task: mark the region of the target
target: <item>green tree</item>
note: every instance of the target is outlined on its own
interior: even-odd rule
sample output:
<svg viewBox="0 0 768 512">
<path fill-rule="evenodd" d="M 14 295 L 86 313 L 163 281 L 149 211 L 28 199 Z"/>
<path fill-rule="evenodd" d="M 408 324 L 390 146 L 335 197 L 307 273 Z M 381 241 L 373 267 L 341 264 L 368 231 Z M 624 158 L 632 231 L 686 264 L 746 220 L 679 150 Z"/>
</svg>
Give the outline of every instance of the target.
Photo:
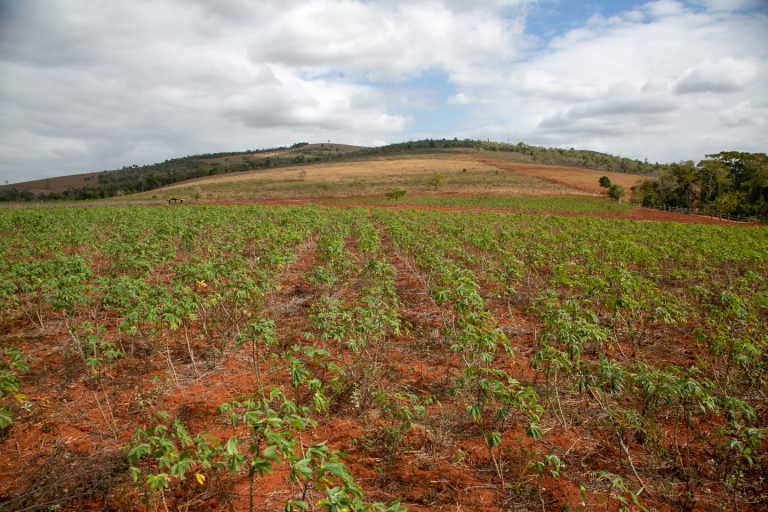
<svg viewBox="0 0 768 512">
<path fill-rule="evenodd" d="M 396 188 L 398 189 L 393 189 L 387 192 L 386 192 L 385 196 L 389 199 L 396 201 L 405 196 L 407 192 L 406 190 L 401 188 Z"/>
<path fill-rule="evenodd" d="M 621 202 L 622 198 L 625 196 L 625 192 L 624 188 L 617 184 L 612 184 L 608 190 L 608 196 L 616 201 Z"/>
<path fill-rule="evenodd" d="M 712 203 L 719 196 L 729 191 L 731 187 L 730 173 L 727 165 L 721 161 L 708 159 L 700 162 L 697 166 L 697 180 L 700 186 L 700 200 L 702 204 Z"/>
<path fill-rule="evenodd" d="M 723 213 L 754 215 L 764 218 L 768 217 L 768 155 L 761 153 L 731 152 L 712 154 L 694 166 L 692 162 L 684 162 L 670 165 L 668 169 L 663 170 L 657 180 L 647 180 L 633 189 L 639 201 L 645 206 L 667 205 L 673 206 L 710 208 Z"/>
<path fill-rule="evenodd" d="M 604 176 L 600 177 L 599 182 L 600 187 L 605 188 L 607 189 L 611 187 L 612 184 L 610 180 L 607 176 Z"/>
</svg>

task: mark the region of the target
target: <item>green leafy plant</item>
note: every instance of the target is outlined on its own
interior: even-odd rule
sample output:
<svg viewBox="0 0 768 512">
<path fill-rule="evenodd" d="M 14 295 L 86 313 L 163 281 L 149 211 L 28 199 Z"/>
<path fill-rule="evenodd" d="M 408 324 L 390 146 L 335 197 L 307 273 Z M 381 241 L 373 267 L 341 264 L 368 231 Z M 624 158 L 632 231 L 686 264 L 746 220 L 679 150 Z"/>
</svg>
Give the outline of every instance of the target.
<svg viewBox="0 0 768 512">
<path fill-rule="evenodd" d="M 207 472 L 221 466 L 221 461 L 225 456 L 217 438 L 203 434 L 198 434 L 193 437 L 179 420 L 172 420 L 166 412 L 158 412 L 152 425 L 144 429 L 140 428 L 135 431 L 125 448 L 129 465 L 129 472 L 134 483 L 142 489 L 147 506 L 151 506 L 159 496 L 165 507 L 166 499 L 165 493 L 174 482 L 182 481 L 192 473 L 201 486 L 205 481 Z"/>
<path fill-rule="evenodd" d="M 21 386 L 18 374 L 20 372 L 27 372 L 29 368 L 20 350 L 14 347 L 8 347 L 3 349 L 3 354 L 0 360 L 0 400 L 5 401 L 5 398 L 9 396 L 14 398 L 17 402 L 24 402 L 25 397 L 19 393 Z M 0 432 L 13 424 L 13 417 L 11 411 L 0 404 Z"/>
</svg>

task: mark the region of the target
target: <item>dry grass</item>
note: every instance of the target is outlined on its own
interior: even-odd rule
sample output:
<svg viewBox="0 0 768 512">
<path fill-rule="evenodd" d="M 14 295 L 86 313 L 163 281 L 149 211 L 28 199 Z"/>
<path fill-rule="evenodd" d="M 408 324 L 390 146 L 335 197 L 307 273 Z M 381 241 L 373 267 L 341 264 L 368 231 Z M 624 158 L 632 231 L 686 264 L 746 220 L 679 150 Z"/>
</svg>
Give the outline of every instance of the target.
<svg viewBox="0 0 768 512">
<path fill-rule="evenodd" d="M 15 188 L 21 191 L 30 191 L 37 195 L 42 194 L 60 193 L 72 188 L 92 187 L 97 186 L 99 177 L 106 171 L 100 171 L 88 173 L 48 178 L 6 185 L 1 185 L 0 190 L 7 188 Z"/>
<path fill-rule="evenodd" d="M 536 177 L 507 171 L 477 160 L 473 154 L 447 153 L 443 154 L 387 157 L 375 157 L 352 161 L 323 163 L 267 170 L 249 171 L 195 179 L 133 196 L 144 199 L 149 197 L 166 198 L 175 196 L 205 199 L 258 199 L 381 194 L 394 188 L 405 188 L 410 194 L 430 190 L 429 179 L 438 172 L 445 177 L 438 190 L 446 192 L 513 194 L 584 194 L 580 190 Z"/>
<path fill-rule="evenodd" d="M 521 162 L 513 162 L 503 159 L 483 156 L 479 160 L 487 164 L 498 168 L 557 183 L 586 192 L 594 194 L 604 194 L 606 190 L 599 186 L 599 178 L 606 175 L 612 182 L 620 185 L 629 193 L 631 187 L 646 179 L 651 179 L 651 176 L 563 166 L 533 164 Z"/>
</svg>

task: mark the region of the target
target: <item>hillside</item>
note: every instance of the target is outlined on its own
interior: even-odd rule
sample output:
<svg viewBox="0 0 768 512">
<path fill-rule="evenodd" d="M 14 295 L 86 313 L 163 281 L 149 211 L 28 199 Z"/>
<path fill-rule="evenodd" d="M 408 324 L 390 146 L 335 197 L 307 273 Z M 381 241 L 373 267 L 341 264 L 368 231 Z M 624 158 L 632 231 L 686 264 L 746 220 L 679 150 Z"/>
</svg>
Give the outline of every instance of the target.
<svg viewBox="0 0 768 512">
<path fill-rule="evenodd" d="M 79 174 L 0 186 L 0 201 L 73 199 L 97 199 L 153 190 L 165 186 L 195 178 L 248 171 L 264 170 L 339 160 L 366 160 L 373 157 L 398 155 L 442 154 L 461 150 L 492 154 L 497 157 L 520 163 L 545 164 L 643 174 L 656 172 L 667 167 L 600 153 L 570 149 L 547 148 L 522 144 L 509 144 L 472 140 L 437 140 L 425 139 L 372 148 L 332 143 L 298 143 L 291 146 L 254 151 L 202 154 L 167 160 L 163 162 L 144 166 L 130 165 L 120 169 Z"/>
<path fill-rule="evenodd" d="M 598 185 L 599 176 L 605 174 L 628 190 L 645 177 L 641 175 L 599 171 L 570 167 L 529 164 L 498 157 L 505 154 L 487 154 L 474 151 L 440 151 L 413 153 L 399 153 L 362 157 L 351 160 L 321 162 L 313 164 L 209 176 L 189 180 L 127 197 L 129 201 L 148 200 L 166 200 L 173 197 L 200 202 L 216 202 L 224 200 L 257 201 L 281 199 L 325 198 L 373 196 L 381 198 L 393 190 L 401 190 L 409 198 L 420 195 L 455 194 L 554 195 L 603 195 L 604 191 Z"/>
<path fill-rule="evenodd" d="M 357 146 L 321 143 L 316 144 L 298 143 L 288 148 L 284 147 L 253 151 L 203 154 L 171 159 L 158 163 L 144 166 L 130 165 L 119 169 L 63 176 L 0 186 L 0 200 L 17 200 L 96 199 L 155 189 L 162 186 L 197 177 L 298 164 L 333 158 L 365 148 Z"/>
</svg>

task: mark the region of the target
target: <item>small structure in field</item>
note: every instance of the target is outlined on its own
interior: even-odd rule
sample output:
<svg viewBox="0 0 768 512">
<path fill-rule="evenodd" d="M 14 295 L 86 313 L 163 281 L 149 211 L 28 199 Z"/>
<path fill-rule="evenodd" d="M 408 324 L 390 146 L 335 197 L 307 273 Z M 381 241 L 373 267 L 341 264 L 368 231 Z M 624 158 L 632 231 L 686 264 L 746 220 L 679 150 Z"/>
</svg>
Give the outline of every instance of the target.
<svg viewBox="0 0 768 512">
<path fill-rule="evenodd" d="M 173 197 L 168 199 L 168 204 L 174 204 L 178 203 L 183 204 L 183 200 L 184 199 L 180 198 Z"/>
</svg>

